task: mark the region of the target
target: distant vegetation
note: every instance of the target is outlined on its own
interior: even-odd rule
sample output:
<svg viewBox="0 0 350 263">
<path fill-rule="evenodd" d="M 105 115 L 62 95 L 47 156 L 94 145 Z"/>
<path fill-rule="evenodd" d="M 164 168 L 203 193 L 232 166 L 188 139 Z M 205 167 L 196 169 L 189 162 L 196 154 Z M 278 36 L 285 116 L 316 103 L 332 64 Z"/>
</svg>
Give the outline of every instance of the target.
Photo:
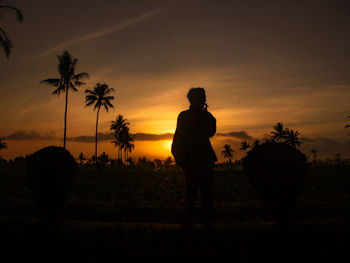
<svg viewBox="0 0 350 263">
<path fill-rule="evenodd" d="M 124 153 L 124 159 L 125 163 L 129 163 L 130 165 L 134 163 L 130 157 L 129 158 L 129 153 L 131 153 L 134 148 L 134 135 L 130 134 L 129 123 L 122 115 L 117 115 L 116 120 L 111 122 L 110 130 L 111 130 L 114 137 L 114 139 L 111 143 L 116 147 L 118 155 L 118 161 L 119 159 L 121 163 L 123 159 L 123 151 Z"/>
<path fill-rule="evenodd" d="M 271 131 L 270 135 L 271 136 L 267 138 L 266 137 L 265 142 L 274 142 L 283 143 L 291 146 L 295 148 L 299 147 L 301 144 L 300 137 L 300 133 L 297 131 L 292 130 L 294 129 L 285 128 L 281 122 L 279 122 L 273 127 L 273 131 Z M 234 155 L 235 151 L 231 148 L 229 144 L 225 144 L 223 148 L 222 154 L 224 158 L 229 160 L 230 163 Z M 245 141 L 241 142 L 241 146 L 239 149 L 243 151 L 246 151 L 250 149 L 253 149 L 260 145 L 260 141 L 259 140 L 255 140 L 252 145 L 247 141 Z"/>
<path fill-rule="evenodd" d="M 229 144 L 225 144 L 224 147 L 223 151 L 222 152 L 223 157 L 228 160 L 229 163 L 232 163 L 232 159 L 233 159 L 235 155 L 235 151 L 233 150 Z"/>
<path fill-rule="evenodd" d="M 5 138 L 4 137 L 0 137 L 0 150 L 3 149 L 7 148 L 7 143 L 6 145 Z"/>
</svg>

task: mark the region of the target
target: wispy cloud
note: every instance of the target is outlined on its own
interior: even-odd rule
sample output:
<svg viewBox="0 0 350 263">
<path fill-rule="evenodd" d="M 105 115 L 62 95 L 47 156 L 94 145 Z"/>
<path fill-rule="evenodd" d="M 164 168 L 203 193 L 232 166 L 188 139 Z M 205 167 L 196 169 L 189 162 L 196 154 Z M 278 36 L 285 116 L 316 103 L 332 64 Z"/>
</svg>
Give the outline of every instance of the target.
<svg viewBox="0 0 350 263">
<path fill-rule="evenodd" d="M 238 131 L 240 132 L 235 132 L 221 133 L 217 133 L 216 136 L 229 137 L 231 137 L 243 140 L 253 140 L 254 138 L 252 136 L 248 135 L 248 133 L 244 131 Z"/>
<path fill-rule="evenodd" d="M 135 141 L 155 141 L 166 140 L 170 140 L 173 138 L 173 134 L 171 133 L 160 134 L 144 133 L 135 133 L 134 136 Z M 77 137 L 72 137 L 68 138 L 68 140 L 78 142 L 83 142 L 90 143 L 95 142 L 95 137 L 93 136 L 75 136 Z M 112 134 L 108 132 L 104 133 L 99 133 L 98 136 L 98 140 L 101 141 L 112 141 L 114 138 Z"/>
<path fill-rule="evenodd" d="M 58 139 L 58 137 L 53 133 L 43 135 L 36 131 L 19 130 L 5 137 L 8 140 L 47 140 Z M 151 133 L 135 133 L 134 136 L 135 141 L 152 141 L 169 140 L 173 140 L 173 133 L 163 133 L 159 134 Z M 244 131 L 238 131 L 240 132 L 217 133 L 216 136 L 227 137 L 235 138 L 243 140 L 250 140 L 255 139 L 249 135 Z M 95 136 L 91 135 L 81 135 L 79 136 L 68 137 L 68 141 L 80 142 L 84 142 L 88 143 L 95 142 Z M 111 132 L 105 132 L 103 133 L 98 133 L 98 141 L 112 141 L 114 138 Z"/>
<path fill-rule="evenodd" d="M 45 51 L 41 53 L 41 54 L 29 61 L 29 63 L 39 60 L 46 56 L 71 46 L 78 44 L 87 40 L 93 39 L 104 36 L 106 35 L 135 25 L 150 18 L 163 12 L 163 10 L 154 10 L 156 11 L 147 12 L 128 20 L 124 23 L 107 28 L 82 36 L 60 44 Z"/>
</svg>

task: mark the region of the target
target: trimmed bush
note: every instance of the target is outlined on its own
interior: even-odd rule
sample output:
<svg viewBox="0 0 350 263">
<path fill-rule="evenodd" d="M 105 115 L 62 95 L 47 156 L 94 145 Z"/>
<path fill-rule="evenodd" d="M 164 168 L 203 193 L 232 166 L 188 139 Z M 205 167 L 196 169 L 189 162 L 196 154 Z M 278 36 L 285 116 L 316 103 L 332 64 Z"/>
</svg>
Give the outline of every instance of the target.
<svg viewBox="0 0 350 263">
<path fill-rule="evenodd" d="M 297 196 L 302 189 L 307 172 L 306 156 L 298 150 L 284 143 L 270 142 L 265 143 L 255 147 L 247 153 L 247 156 L 243 158 L 243 167 L 245 175 L 248 177 L 249 182 L 253 187 L 261 198 L 264 206 L 271 212 L 277 222 L 281 223 L 285 223 L 290 221 L 295 209 Z"/>
<path fill-rule="evenodd" d="M 43 220 L 45 221 L 56 220 L 59 214 L 63 208 L 70 194 L 75 177 L 75 173 L 77 168 L 77 164 L 73 157 L 68 151 L 61 147 L 50 146 L 37 151 L 26 158 L 26 175 L 28 179 L 29 186 L 36 200 Z"/>
</svg>

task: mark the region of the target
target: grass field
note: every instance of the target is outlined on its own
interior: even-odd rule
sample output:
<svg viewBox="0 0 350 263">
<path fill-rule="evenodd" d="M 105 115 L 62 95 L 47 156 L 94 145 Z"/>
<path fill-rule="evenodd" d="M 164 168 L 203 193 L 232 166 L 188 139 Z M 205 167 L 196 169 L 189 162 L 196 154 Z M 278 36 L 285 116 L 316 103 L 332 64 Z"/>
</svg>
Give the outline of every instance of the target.
<svg viewBox="0 0 350 263">
<path fill-rule="evenodd" d="M 329 256 L 336 254 L 342 258 L 347 255 L 345 245 L 349 241 L 350 227 L 350 166 L 334 165 L 309 167 L 309 174 L 299 199 L 292 229 L 282 233 L 273 223 L 269 214 L 262 206 L 258 197 L 247 181 L 241 169 L 223 165 L 215 167 L 215 203 L 218 219 L 214 229 L 208 232 L 200 224 L 196 225 L 194 233 L 191 237 L 184 235 L 179 229 L 184 209 L 183 177 L 181 170 L 176 167 L 171 167 L 158 170 L 130 167 L 119 169 L 106 168 L 102 171 L 92 167 L 79 167 L 72 194 L 62 214 L 62 230 L 59 241 L 67 248 L 111 249 L 126 255 L 168 255 L 195 254 L 202 250 L 211 255 L 236 253 L 237 257 L 248 258 L 258 256 L 251 251 L 257 251 L 261 254 L 268 253 L 273 257 L 275 249 L 282 250 L 286 249 L 285 253 L 307 251 L 310 257 L 315 257 L 314 252 L 321 258 L 320 249 Z M 37 209 L 27 185 L 23 166 L 9 166 L 0 168 L 0 218 L 2 237 L 9 246 L 42 244 L 38 235 Z M 281 247 L 281 240 L 286 245 Z M 189 246 L 194 248 L 188 252 Z"/>
</svg>

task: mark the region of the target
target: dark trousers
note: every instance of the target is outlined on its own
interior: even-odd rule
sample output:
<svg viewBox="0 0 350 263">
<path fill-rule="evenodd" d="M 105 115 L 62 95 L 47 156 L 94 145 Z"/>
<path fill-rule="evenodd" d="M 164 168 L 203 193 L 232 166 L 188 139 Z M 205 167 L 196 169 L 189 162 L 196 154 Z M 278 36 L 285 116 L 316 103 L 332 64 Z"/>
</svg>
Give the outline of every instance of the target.
<svg viewBox="0 0 350 263">
<path fill-rule="evenodd" d="M 213 173 L 213 166 L 205 166 L 203 167 L 192 167 L 184 169 L 185 181 L 185 198 L 186 214 L 185 223 L 192 223 L 193 216 L 193 212 L 197 196 L 198 191 L 200 192 L 202 204 L 204 209 L 204 223 L 211 223 L 213 216 L 213 186 L 214 182 Z"/>
</svg>

